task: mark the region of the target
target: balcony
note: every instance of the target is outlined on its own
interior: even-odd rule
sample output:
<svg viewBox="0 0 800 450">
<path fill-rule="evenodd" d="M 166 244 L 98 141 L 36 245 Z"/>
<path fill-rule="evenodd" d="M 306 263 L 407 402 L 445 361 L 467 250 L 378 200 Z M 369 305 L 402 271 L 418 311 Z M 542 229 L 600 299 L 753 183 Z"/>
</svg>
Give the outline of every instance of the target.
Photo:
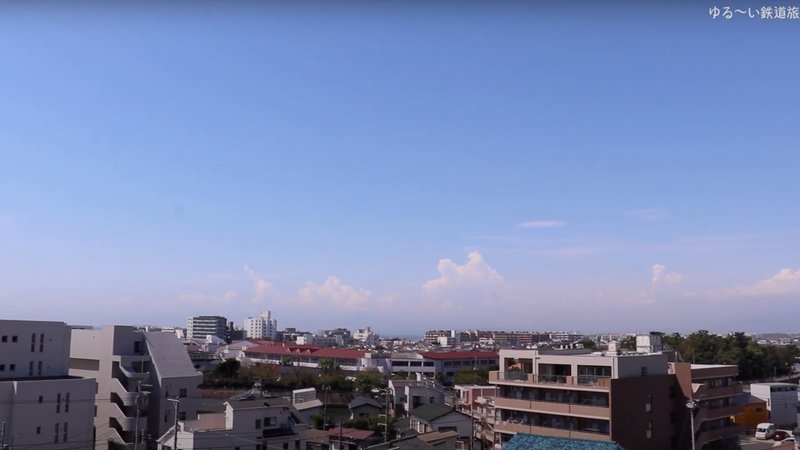
<svg viewBox="0 0 800 450">
<path fill-rule="evenodd" d="M 573 376 L 561 375 L 539 374 L 528 374 L 520 372 L 508 372 L 492 371 L 489 375 L 489 383 L 510 384 L 508 383 L 519 384 L 553 386 L 563 387 L 569 386 L 575 389 L 600 390 L 609 390 L 611 382 L 611 377 L 595 376 Z"/>
<path fill-rule="evenodd" d="M 580 404 L 564 402 L 553 402 L 495 397 L 495 407 L 501 409 L 533 411 L 554 414 L 606 419 L 610 419 L 610 408 L 607 406 Z"/>
<path fill-rule="evenodd" d="M 743 387 L 739 384 L 732 384 L 727 386 L 713 387 L 706 385 L 701 386 L 697 391 L 693 397 L 700 400 L 718 398 L 730 397 L 738 395 L 743 392 Z"/>
<path fill-rule="evenodd" d="M 699 425 L 703 421 L 726 418 L 739 414 L 743 412 L 743 405 L 730 405 L 725 407 L 715 408 L 708 408 L 704 407 L 698 408 L 695 417 L 695 423 Z"/>
</svg>

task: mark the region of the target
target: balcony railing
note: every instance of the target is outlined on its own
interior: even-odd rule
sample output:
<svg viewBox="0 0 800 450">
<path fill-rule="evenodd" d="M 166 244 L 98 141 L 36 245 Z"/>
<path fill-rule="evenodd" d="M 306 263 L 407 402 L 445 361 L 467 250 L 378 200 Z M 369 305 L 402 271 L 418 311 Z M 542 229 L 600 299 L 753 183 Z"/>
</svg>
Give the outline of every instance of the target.
<svg viewBox="0 0 800 450">
<path fill-rule="evenodd" d="M 515 410 L 526 410 L 545 413 L 608 419 L 610 416 L 610 409 L 608 406 L 579 404 L 580 403 L 562 402 L 557 402 L 538 400 L 517 399 L 500 397 L 496 397 L 496 406 L 498 409 Z"/>
<path fill-rule="evenodd" d="M 730 426 L 701 432 L 696 435 L 696 448 L 701 448 L 706 444 L 715 440 L 730 438 L 736 438 L 741 431 L 740 426 L 735 424 Z"/>
<path fill-rule="evenodd" d="M 585 375 L 577 376 L 546 374 L 531 374 L 520 372 L 506 372 L 494 371 L 490 373 L 489 382 L 509 382 L 531 384 L 556 385 L 575 386 L 604 389 L 609 389 L 611 382 L 611 378 L 603 376 L 587 376 Z"/>
<path fill-rule="evenodd" d="M 550 427 L 539 425 L 533 425 L 510 421 L 498 421 L 495 425 L 495 431 L 503 433 L 522 433 L 537 434 L 547 436 L 581 439 L 600 441 L 611 441 L 610 433 L 603 433 L 596 430 L 588 429 L 573 429 Z"/>
</svg>

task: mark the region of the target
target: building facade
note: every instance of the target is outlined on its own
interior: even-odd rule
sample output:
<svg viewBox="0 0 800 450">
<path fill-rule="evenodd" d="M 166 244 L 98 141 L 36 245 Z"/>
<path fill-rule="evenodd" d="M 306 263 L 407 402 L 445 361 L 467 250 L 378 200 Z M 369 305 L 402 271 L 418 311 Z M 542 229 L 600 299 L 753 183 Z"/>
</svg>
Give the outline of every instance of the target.
<svg viewBox="0 0 800 450">
<path fill-rule="evenodd" d="M 89 378 L 95 378 L 97 383 L 96 415 L 94 421 L 97 429 L 95 449 L 117 448 L 134 449 L 137 440 L 141 443 L 139 448 L 152 448 L 155 440 L 175 423 L 175 407 L 170 398 L 179 401 L 178 418 L 194 418 L 200 399 L 197 388 L 203 376 L 195 370 L 183 345 L 173 333 L 140 331 L 128 326 L 109 326 L 99 330 L 89 329 L 73 329 L 69 358 L 69 374 Z"/>
<path fill-rule="evenodd" d="M 775 423 L 778 427 L 792 429 L 797 425 L 798 397 L 798 385 L 790 383 L 755 383 L 750 385 L 750 391 L 751 395 L 766 402 L 766 407 L 769 412 L 769 422 Z"/>
<path fill-rule="evenodd" d="M 19 449 L 31 448 L 51 450 L 82 448 L 94 439 L 93 419 L 95 391 L 95 380 L 69 376 L 70 327 L 61 322 L 0 320 L 0 428 L 0 448 Z"/>
<path fill-rule="evenodd" d="M 261 339 L 273 341 L 277 339 L 277 320 L 272 318 L 271 311 L 264 311 L 259 317 L 248 317 L 244 323 L 245 336 L 249 339 Z"/>
<path fill-rule="evenodd" d="M 228 340 L 228 322 L 225 317 L 217 316 L 197 316 L 187 318 L 187 339 L 203 339 L 210 334 L 224 340 Z"/>
<path fill-rule="evenodd" d="M 733 381 L 738 373 L 738 367 L 725 365 L 709 366 L 670 362 L 671 355 L 666 353 L 592 353 L 588 351 L 574 351 L 500 350 L 500 371 L 490 373 L 490 383 L 499 387 L 499 393 L 493 400 L 496 410 L 495 443 L 506 443 L 515 433 L 521 433 L 618 443 L 624 448 L 660 449 L 689 448 L 692 433 L 684 432 L 692 422 L 696 449 L 723 448 L 738 436 L 738 429 L 731 421 L 731 417 L 742 410 L 733 400 L 742 388 Z M 687 407 L 687 400 L 692 400 L 693 410 Z"/>
</svg>

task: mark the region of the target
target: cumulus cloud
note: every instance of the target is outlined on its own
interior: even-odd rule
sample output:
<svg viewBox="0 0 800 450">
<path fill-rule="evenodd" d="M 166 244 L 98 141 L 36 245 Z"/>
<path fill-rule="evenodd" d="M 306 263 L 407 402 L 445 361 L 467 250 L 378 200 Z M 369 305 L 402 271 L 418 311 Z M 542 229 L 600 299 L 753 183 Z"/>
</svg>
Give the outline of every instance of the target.
<svg viewBox="0 0 800 450">
<path fill-rule="evenodd" d="M 349 310 L 356 310 L 365 308 L 373 297 L 372 292 L 366 289 L 354 287 L 343 283 L 335 276 L 330 276 L 323 284 L 319 284 L 312 282 L 308 282 L 305 287 L 301 288 L 298 293 L 299 302 L 310 305 L 328 304 Z"/>
<path fill-rule="evenodd" d="M 258 277 L 254 270 L 247 265 L 245 265 L 243 270 L 247 277 L 253 282 L 254 294 L 252 301 L 254 303 L 259 303 L 269 297 L 276 297 L 277 293 L 272 284 L 265 280 Z"/>
<path fill-rule="evenodd" d="M 733 289 L 728 292 L 728 296 L 769 296 L 791 294 L 800 294 L 800 270 L 795 270 L 788 268 L 782 268 L 775 275 L 769 278 L 759 281 L 752 285 L 746 286 L 741 286 Z"/>
<path fill-rule="evenodd" d="M 197 303 L 216 303 L 225 304 L 230 303 L 237 298 L 239 294 L 236 290 L 229 290 L 220 296 L 216 296 L 201 294 L 187 293 L 180 295 L 180 299 L 186 301 Z"/>
<path fill-rule="evenodd" d="M 648 221 L 652 221 L 663 220 L 668 219 L 671 215 L 669 211 L 663 208 L 644 208 L 640 209 L 636 209 L 627 211 L 625 213 L 626 216 L 633 218 L 637 220 Z"/>
<path fill-rule="evenodd" d="M 667 284 L 672 285 L 680 283 L 682 279 L 682 275 L 676 272 L 668 273 L 665 265 L 659 264 L 654 264 L 651 269 L 652 273 L 651 280 L 653 287 L 660 285 Z"/>
<path fill-rule="evenodd" d="M 544 228 L 549 228 L 565 226 L 567 222 L 556 220 L 537 220 L 535 221 L 531 221 L 520 223 L 518 227 L 525 228 L 537 229 Z"/>
<path fill-rule="evenodd" d="M 433 293 L 447 288 L 471 286 L 488 286 L 500 284 L 504 281 L 503 277 L 494 269 L 487 264 L 479 252 L 475 251 L 469 253 L 465 264 L 459 265 L 450 259 L 441 259 L 437 267 L 440 277 L 436 279 L 430 280 L 424 283 L 423 290 L 427 293 Z"/>
</svg>

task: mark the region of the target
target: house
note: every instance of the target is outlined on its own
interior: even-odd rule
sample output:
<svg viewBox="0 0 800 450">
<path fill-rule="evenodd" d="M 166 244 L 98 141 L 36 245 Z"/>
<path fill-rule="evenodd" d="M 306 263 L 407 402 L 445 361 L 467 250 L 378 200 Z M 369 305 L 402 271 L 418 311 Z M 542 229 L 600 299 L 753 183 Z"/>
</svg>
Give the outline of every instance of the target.
<svg viewBox="0 0 800 450">
<path fill-rule="evenodd" d="M 414 434 L 406 436 L 384 443 L 375 445 L 368 448 L 368 450 L 456 450 L 458 447 L 458 433 L 455 431 L 445 431 L 443 432 L 433 432 L 421 434 Z"/>
<path fill-rule="evenodd" d="M 426 433 L 434 431 L 457 431 L 460 438 L 469 438 L 472 434 L 472 419 L 467 415 L 457 411 L 452 408 L 442 404 L 428 404 L 416 407 L 410 415 L 410 428 L 419 433 Z"/>
<path fill-rule="evenodd" d="M 308 426 L 299 416 L 287 399 L 279 397 L 262 398 L 256 395 L 249 395 L 238 399 L 225 401 L 225 412 L 219 413 L 199 414 L 196 420 L 186 420 L 177 422 L 177 435 L 174 427 L 159 438 L 158 443 L 162 449 L 171 449 L 176 441 L 177 448 L 183 450 L 212 449 L 250 449 L 265 450 L 269 449 L 306 450 L 305 436 Z"/>
<path fill-rule="evenodd" d="M 744 431 L 753 432 L 759 423 L 769 422 L 769 412 L 767 408 L 767 402 L 748 393 L 744 393 L 735 399 L 743 408 L 742 412 L 732 417 L 735 423 L 742 426 Z"/>
<path fill-rule="evenodd" d="M 418 375 L 419 380 L 389 380 L 389 390 L 391 395 L 392 407 L 396 414 L 408 415 L 412 413 L 414 409 L 420 406 L 433 403 L 437 404 L 441 404 L 445 403 L 445 397 L 443 387 L 435 381 Z"/>
<path fill-rule="evenodd" d="M 363 396 L 358 396 L 348 403 L 348 407 L 351 413 L 351 420 L 373 417 L 377 417 L 380 413 L 385 413 L 385 407 L 375 400 L 371 398 Z"/>
<path fill-rule="evenodd" d="M 337 427 L 327 430 L 329 443 L 329 450 L 362 450 L 378 442 L 380 438 L 376 433 L 370 430 L 362 430 L 350 428 Z"/>
</svg>

